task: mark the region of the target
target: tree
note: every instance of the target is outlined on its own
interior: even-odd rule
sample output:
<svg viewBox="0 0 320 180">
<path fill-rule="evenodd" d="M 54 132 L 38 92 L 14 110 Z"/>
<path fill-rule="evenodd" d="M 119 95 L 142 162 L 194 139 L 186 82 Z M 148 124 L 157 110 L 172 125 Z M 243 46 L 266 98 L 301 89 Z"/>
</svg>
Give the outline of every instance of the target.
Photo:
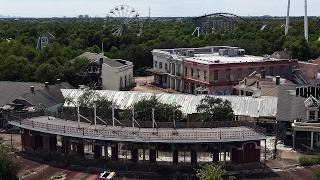
<svg viewBox="0 0 320 180">
<path fill-rule="evenodd" d="M 197 104 L 197 112 L 201 115 L 202 121 L 206 122 L 219 121 L 232 121 L 234 118 L 234 113 L 230 101 L 221 99 L 222 98 L 216 98 L 208 96 L 207 95 L 204 99 L 203 98 L 198 106 Z"/>
<path fill-rule="evenodd" d="M 197 170 L 197 177 L 201 180 L 223 180 L 223 177 L 226 173 L 226 169 L 225 171 L 224 165 L 220 164 L 216 164 L 210 163 L 212 164 L 206 164 L 202 166 L 201 167 L 201 168 Z"/>
<path fill-rule="evenodd" d="M 177 105 L 167 104 L 162 103 L 154 96 L 149 99 L 144 99 L 138 102 L 133 105 L 135 113 L 135 119 L 138 121 L 152 121 L 152 109 L 156 110 L 155 111 L 154 115 L 155 117 L 155 121 L 162 122 L 172 122 L 173 120 L 177 121 L 181 121 L 182 119 L 182 113 L 180 109 L 180 106 Z M 131 120 L 132 114 L 132 108 L 126 110 L 123 114 L 124 114 L 122 118 L 126 119 L 127 120 Z"/>
<path fill-rule="evenodd" d="M 14 152 L 14 149 L 10 146 L 2 144 L 1 146 L 0 144 L 0 179 L 7 180 L 13 180 L 18 179 L 17 174 L 20 168 L 18 164 L 15 160 L 15 157 L 13 156 Z"/>
<path fill-rule="evenodd" d="M 67 97 L 66 102 L 76 107 L 79 106 L 81 115 L 82 115 L 88 118 L 93 119 L 94 115 L 94 106 L 96 106 L 96 112 L 99 117 L 105 120 L 107 119 L 111 119 L 112 107 L 112 102 L 107 100 L 106 98 L 101 96 L 94 91 L 88 88 L 86 89 L 85 89 L 82 95 L 76 99 L 71 98 Z M 75 108 L 73 108 L 73 112 L 75 115 Z"/>
</svg>

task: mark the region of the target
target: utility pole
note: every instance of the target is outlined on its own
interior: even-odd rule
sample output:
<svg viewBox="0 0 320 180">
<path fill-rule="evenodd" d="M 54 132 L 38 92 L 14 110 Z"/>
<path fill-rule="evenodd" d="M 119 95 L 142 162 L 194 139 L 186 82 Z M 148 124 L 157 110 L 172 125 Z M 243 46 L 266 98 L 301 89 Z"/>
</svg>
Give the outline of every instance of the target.
<svg viewBox="0 0 320 180">
<path fill-rule="evenodd" d="M 309 38 L 308 37 L 309 32 L 308 34 L 308 12 L 307 8 L 308 10 L 307 5 L 307 0 L 305 0 L 305 13 L 304 20 L 304 24 L 305 38 L 308 43 Z"/>
<path fill-rule="evenodd" d="M 288 0 L 287 14 L 286 21 L 285 32 L 285 36 L 287 36 L 289 31 L 289 28 L 290 24 L 289 26 L 290 22 L 289 24 L 290 18 L 290 0 Z"/>
</svg>

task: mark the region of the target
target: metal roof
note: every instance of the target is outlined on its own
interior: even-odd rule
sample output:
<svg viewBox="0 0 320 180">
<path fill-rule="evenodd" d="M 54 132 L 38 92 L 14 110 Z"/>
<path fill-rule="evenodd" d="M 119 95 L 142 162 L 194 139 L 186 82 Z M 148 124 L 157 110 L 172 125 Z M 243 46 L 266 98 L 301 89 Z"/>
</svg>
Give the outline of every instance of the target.
<svg viewBox="0 0 320 180">
<path fill-rule="evenodd" d="M 97 90 L 96 93 L 110 101 L 112 101 L 119 109 L 123 109 L 130 108 L 134 104 L 139 101 L 145 99 L 149 99 L 154 95 L 161 103 L 180 105 L 182 113 L 186 114 L 190 114 L 197 113 L 196 108 L 200 101 L 206 97 L 206 95 L 194 95 L 178 94 L 160 93 L 156 94 L 152 93 L 148 93 L 129 91 L 119 91 L 101 90 Z M 225 100 L 229 100 L 231 102 L 235 115 L 243 116 L 256 117 L 276 117 L 277 109 L 277 102 L 278 98 L 276 97 L 263 96 L 258 98 L 249 97 L 245 96 L 215 96 L 209 95 L 212 97 L 221 98 Z M 84 90 L 76 89 L 61 89 L 62 93 L 65 98 L 72 98 L 76 103 L 78 98 L 83 94 Z M 65 103 L 65 107 L 71 107 L 75 105 L 69 103 Z"/>
</svg>

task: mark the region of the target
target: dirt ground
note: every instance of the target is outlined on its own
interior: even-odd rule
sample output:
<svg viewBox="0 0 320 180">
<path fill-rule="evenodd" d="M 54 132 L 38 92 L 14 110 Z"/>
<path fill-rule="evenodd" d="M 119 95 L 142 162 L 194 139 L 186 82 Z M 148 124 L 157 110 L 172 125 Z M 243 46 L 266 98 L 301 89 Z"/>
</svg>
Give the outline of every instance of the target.
<svg viewBox="0 0 320 180">
<path fill-rule="evenodd" d="M 180 93 L 173 90 L 160 88 L 153 85 L 154 81 L 154 77 L 152 76 L 149 76 L 145 77 L 135 77 L 135 80 L 136 86 L 132 91 L 144 92 L 155 93 Z"/>
</svg>

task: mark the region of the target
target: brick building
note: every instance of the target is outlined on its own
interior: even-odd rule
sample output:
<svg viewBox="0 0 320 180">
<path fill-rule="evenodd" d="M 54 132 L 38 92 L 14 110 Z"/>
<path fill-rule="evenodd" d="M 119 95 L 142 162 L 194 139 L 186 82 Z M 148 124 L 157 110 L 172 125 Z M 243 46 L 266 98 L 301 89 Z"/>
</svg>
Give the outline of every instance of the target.
<svg viewBox="0 0 320 180">
<path fill-rule="evenodd" d="M 269 56 L 262 57 L 258 56 L 245 55 L 245 50 L 238 47 L 220 46 L 208 46 L 210 47 L 194 48 L 166 49 L 153 50 L 153 69 L 149 71 L 154 72 L 156 85 L 161 87 L 173 89 L 181 92 L 193 94 L 208 94 L 227 95 L 231 94 L 233 86 L 237 84 L 246 77 L 255 71 L 259 73 L 263 70 L 266 72 L 266 75 L 276 76 L 280 76 L 290 80 L 297 76 L 300 77 L 308 82 L 312 82 L 316 80 L 317 69 L 317 65 L 310 63 L 304 63 L 291 59 L 279 59 Z"/>
</svg>

